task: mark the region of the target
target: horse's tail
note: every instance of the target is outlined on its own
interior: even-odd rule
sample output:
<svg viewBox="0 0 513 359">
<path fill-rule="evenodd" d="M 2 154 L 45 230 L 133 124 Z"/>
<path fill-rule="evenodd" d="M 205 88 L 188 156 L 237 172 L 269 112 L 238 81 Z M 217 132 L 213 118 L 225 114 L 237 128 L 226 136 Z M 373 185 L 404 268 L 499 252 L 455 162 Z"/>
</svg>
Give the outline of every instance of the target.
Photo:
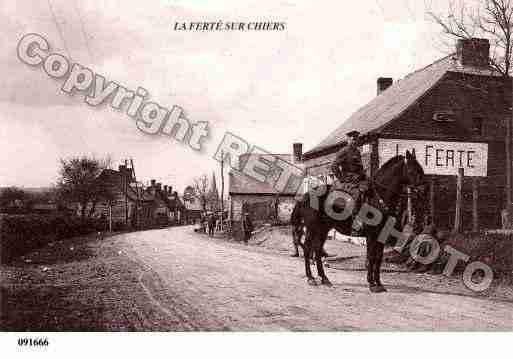
<svg viewBox="0 0 513 359">
<path fill-rule="evenodd" d="M 292 226 L 292 231 L 293 243 L 297 246 L 299 246 L 304 249 L 304 246 L 301 240 L 303 234 L 303 224 L 302 209 L 304 206 L 304 199 L 300 199 L 302 200 L 297 200 L 292 211 L 291 216 L 290 222 Z"/>
<path fill-rule="evenodd" d="M 301 225 L 302 220 L 301 215 L 301 211 L 303 204 L 301 200 L 297 200 L 295 204 L 291 214 L 290 223 L 295 227 Z"/>
</svg>

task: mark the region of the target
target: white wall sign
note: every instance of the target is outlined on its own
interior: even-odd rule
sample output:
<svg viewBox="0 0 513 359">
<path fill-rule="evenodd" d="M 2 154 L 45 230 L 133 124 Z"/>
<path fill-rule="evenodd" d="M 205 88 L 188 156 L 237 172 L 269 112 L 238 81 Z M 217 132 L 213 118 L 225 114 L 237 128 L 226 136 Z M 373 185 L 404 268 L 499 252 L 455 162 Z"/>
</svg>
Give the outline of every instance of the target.
<svg viewBox="0 0 513 359">
<path fill-rule="evenodd" d="M 414 151 L 418 161 L 422 166 L 426 174 L 439 175 L 456 175 L 459 167 L 464 168 L 464 176 L 479 176 L 483 177 L 487 176 L 487 166 L 488 144 L 484 143 L 456 142 L 393 139 L 379 139 L 378 149 L 379 157 L 379 167 L 391 158 L 399 154 L 405 154 L 407 150 Z"/>
</svg>

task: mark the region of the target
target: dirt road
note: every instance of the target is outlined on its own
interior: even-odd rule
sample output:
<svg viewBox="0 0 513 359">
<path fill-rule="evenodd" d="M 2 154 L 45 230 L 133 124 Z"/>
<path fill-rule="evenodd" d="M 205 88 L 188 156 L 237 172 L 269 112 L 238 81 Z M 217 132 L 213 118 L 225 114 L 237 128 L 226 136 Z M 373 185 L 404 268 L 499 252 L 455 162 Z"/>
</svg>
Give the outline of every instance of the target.
<svg viewBox="0 0 513 359">
<path fill-rule="evenodd" d="M 312 287 L 306 284 L 303 265 L 300 260 L 250 246 L 213 239 L 194 233 L 191 227 L 176 227 L 167 229 L 126 234 L 119 241 L 129 255 L 143 266 L 139 281 L 155 310 L 167 316 L 176 316 L 191 329 L 204 330 L 513 330 L 513 301 L 503 301 L 473 297 L 468 295 L 435 292 L 395 282 L 392 274 L 385 273 L 382 278 L 389 291 L 381 294 L 371 294 L 367 288 L 363 272 L 327 269 L 327 274 L 334 285 L 330 288 L 323 286 Z"/>
</svg>

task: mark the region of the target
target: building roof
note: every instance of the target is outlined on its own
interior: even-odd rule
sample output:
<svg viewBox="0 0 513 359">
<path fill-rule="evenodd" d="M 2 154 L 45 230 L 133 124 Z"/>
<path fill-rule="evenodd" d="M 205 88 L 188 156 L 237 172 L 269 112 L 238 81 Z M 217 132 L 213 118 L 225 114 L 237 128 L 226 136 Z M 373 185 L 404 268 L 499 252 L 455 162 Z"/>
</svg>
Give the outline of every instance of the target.
<svg viewBox="0 0 513 359">
<path fill-rule="evenodd" d="M 438 83 L 447 72 L 455 72 L 475 75 L 492 76 L 500 76 L 500 74 L 490 69 L 485 69 L 469 66 L 463 66 L 456 58 L 455 54 L 452 54 L 408 75 L 404 78 L 396 82 L 384 91 L 354 113 L 327 137 L 316 146 L 304 154 L 309 154 L 337 145 L 344 141 L 346 137 L 346 133 L 352 130 L 358 130 L 361 134 L 378 133 L 386 125 L 400 115 L 415 103 L 427 92 Z"/>
<path fill-rule="evenodd" d="M 167 198 L 168 207 L 172 210 L 183 208 L 184 208 L 184 205 L 180 199 L 179 196 L 172 195 L 168 195 Z"/>
<path fill-rule="evenodd" d="M 180 207 L 180 201 L 174 201 L 174 196 L 168 196 L 161 188 L 160 190 L 156 188 L 153 193 L 150 188 L 144 188 L 142 184 L 137 184 L 133 178 L 129 178 L 130 183 L 127 189 L 127 198 L 132 201 L 153 202 L 161 200 L 171 209 L 173 209 L 177 206 Z M 121 192 L 124 192 L 123 183 L 123 179 L 121 173 L 118 171 L 110 169 L 104 169 L 98 177 L 98 180 L 106 182 L 116 186 Z"/>
<path fill-rule="evenodd" d="M 182 201 L 185 208 L 189 211 L 201 211 L 203 210 L 201 204 L 199 200 L 195 198 L 192 200 L 185 200 L 182 196 Z"/>
<path fill-rule="evenodd" d="M 112 169 L 104 169 L 97 178 L 97 180 L 106 183 L 116 186 L 121 192 L 124 192 L 123 185 L 123 180 L 122 176 L 120 172 Z M 133 187 L 134 183 L 130 183 L 127 189 L 127 198 L 133 201 L 137 200 L 137 193 L 135 188 Z"/>
<path fill-rule="evenodd" d="M 249 194 L 272 195 L 278 194 L 285 195 L 295 195 L 297 188 L 293 183 L 289 183 L 283 192 L 279 192 L 272 186 L 278 178 L 280 171 L 274 171 L 269 180 L 263 183 L 253 178 L 246 175 L 242 171 L 232 170 L 229 174 L 229 195 L 238 194 Z M 251 155 L 245 154 L 240 159 L 244 166 L 244 164 L 247 160 L 249 156 L 258 156 L 262 159 L 267 160 L 270 162 L 274 162 L 276 158 L 279 158 L 290 163 L 292 163 L 293 158 L 291 154 L 273 154 L 257 155 L 255 154 Z"/>
</svg>

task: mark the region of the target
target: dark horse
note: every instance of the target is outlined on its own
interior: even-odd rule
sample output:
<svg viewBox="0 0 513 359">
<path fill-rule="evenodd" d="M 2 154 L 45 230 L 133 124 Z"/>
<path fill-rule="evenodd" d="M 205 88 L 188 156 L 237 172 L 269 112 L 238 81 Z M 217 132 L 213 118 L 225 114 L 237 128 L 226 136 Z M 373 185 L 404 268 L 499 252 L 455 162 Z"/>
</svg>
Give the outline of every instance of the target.
<svg viewBox="0 0 513 359">
<path fill-rule="evenodd" d="M 372 292 L 380 292 L 387 291 L 380 281 L 380 270 L 384 248 L 384 243 L 378 241 L 379 235 L 387 220 L 391 216 L 398 218 L 400 210 L 399 205 L 407 187 L 415 189 L 423 183 L 424 177 L 424 172 L 414 155 L 407 151 L 405 156 L 399 155 L 392 158 L 379 169 L 372 180 L 368 191 L 364 196 L 364 203 L 380 211 L 383 219 L 376 225 L 364 225 L 361 231 L 367 242 L 367 281 Z M 295 204 L 291 217 L 291 223 L 293 227 L 293 233 L 296 237 L 302 229 L 306 227 L 305 240 L 303 245 L 305 264 L 305 269 L 308 283 L 312 285 L 317 284 L 311 272 L 309 259 L 313 253 L 315 258 L 318 274 L 321 279 L 321 284 L 330 286 L 331 284 L 324 271 L 322 260 L 324 243 L 330 230 L 335 229 L 342 234 L 351 235 L 354 216 L 345 216 L 346 219 L 338 220 L 327 214 L 325 208 L 325 203 L 330 193 L 329 187 L 323 195 L 312 190 L 306 193 L 303 199 Z M 332 208 L 344 209 L 344 205 L 340 206 L 336 201 Z M 316 196 L 317 206 L 312 206 L 312 196 Z M 343 211 L 334 211 L 339 213 Z"/>
</svg>

